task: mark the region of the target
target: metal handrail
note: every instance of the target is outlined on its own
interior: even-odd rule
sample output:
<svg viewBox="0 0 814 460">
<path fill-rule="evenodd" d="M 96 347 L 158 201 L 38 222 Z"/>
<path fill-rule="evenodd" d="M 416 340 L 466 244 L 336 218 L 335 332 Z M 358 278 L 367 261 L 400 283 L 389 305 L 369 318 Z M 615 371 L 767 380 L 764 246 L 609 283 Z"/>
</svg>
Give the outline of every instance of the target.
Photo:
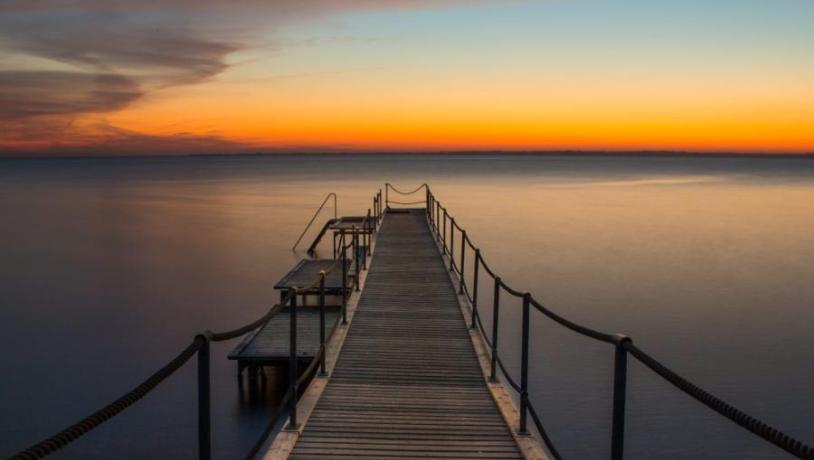
<svg viewBox="0 0 814 460">
<path fill-rule="evenodd" d="M 674 372 L 634 345 L 632 339 L 622 334 L 610 334 L 595 330 L 568 320 L 545 307 L 528 293 L 515 290 L 503 281 L 486 263 L 479 249 L 472 242 L 467 233 L 441 204 L 427 187 L 426 212 L 430 227 L 434 232 L 442 254 L 449 257 L 450 271 L 460 276 L 458 292 L 469 300 L 471 308 L 471 328 L 478 330 L 490 353 L 490 379 L 495 380 L 499 369 L 511 388 L 520 393 L 520 424 L 518 430 L 521 435 L 527 433 L 527 419 L 529 414 L 547 449 L 555 459 L 562 459 L 551 440 L 547 435 L 536 411 L 528 396 L 530 313 L 532 307 L 560 325 L 579 334 L 614 346 L 613 408 L 611 434 L 611 460 L 622 460 L 624 456 L 624 441 L 628 354 L 683 392 L 761 438 L 804 460 L 814 460 L 814 449 L 771 426 L 741 411 L 702 389 Z M 501 291 L 523 299 L 521 376 L 519 385 L 506 370 L 497 352 L 498 343 L 500 295 Z M 494 280 L 492 323 L 491 340 L 481 321 L 481 316 L 478 310 L 478 287 L 480 267 Z M 468 246 L 474 253 L 473 285 L 471 293 L 465 279 L 464 255 Z M 460 255 L 460 267 L 456 267 L 455 227 L 461 232 Z"/>
<path fill-rule="evenodd" d="M 334 216 L 334 220 L 337 219 L 337 195 L 333 192 L 329 192 L 326 196 L 321 205 L 320 205 L 307 225 L 296 241 L 291 250 L 295 252 L 298 245 L 311 226 L 330 198 L 333 197 Z"/>
</svg>

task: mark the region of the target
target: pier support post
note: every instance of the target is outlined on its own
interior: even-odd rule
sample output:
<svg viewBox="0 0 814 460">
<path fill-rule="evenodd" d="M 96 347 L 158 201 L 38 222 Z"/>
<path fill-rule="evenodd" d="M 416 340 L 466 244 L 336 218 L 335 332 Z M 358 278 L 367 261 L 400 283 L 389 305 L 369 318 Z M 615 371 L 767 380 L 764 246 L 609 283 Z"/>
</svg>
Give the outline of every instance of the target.
<svg viewBox="0 0 814 460">
<path fill-rule="evenodd" d="M 455 242 L 454 233 L 456 225 L 454 219 L 450 218 L 450 249 L 449 253 L 450 263 L 449 270 L 454 273 L 454 240 Z"/>
<path fill-rule="evenodd" d="M 621 334 L 616 335 L 615 355 L 613 397 L 612 442 L 611 451 L 611 460 L 623 460 L 624 444 L 626 394 L 627 356 L 626 344 L 633 342 L 630 338 Z"/>
<path fill-rule="evenodd" d="M 364 249 L 363 266 L 363 270 L 367 270 L 367 262 L 370 251 L 371 245 L 372 236 L 370 223 L 371 219 L 371 211 L 372 210 L 368 209 L 364 225 L 363 232 Z"/>
<path fill-rule="evenodd" d="M 433 224 L 435 236 L 435 240 L 437 241 L 438 239 L 438 235 L 439 223 L 438 221 L 439 217 L 438 206 L 438 202 L 433 196 Z"/>
<path fill-rule="evenodd" d="M 479 278 L 480 250 L 475 248 L 474 261 L 473 286 L 472 301 L 472 313 L 471 324 L 470 328 L 474 330 L 477 326 L 476 322 L 478 313 L 477 308 L 478 294 Z"/>
<path fill-rule="evenodd" d="M 320 272 L 319 291 L 319 302 L 320 344 L 320 369 L 319 376 L 327 376 L 326 367 L 326 349 L 325 345 L 326 341 L 325 320 L 325 282 L 326 274 L 324 270 Z"/>
<path fill-rule="evenodd" d="M 211 460 L 211 391 L 210 368 L 210 336 L 206 333 L 197 336 L 203 339 L 201 347 L 197 352 L 198 364 L 198 458 L 201 460 Z"/>
<path fill-rule="evenodd" d="M 353 232 L 352 236 L 354 257 L 355 272 L 354 281 L 355 291 L 360 292 L 360 272 L 359 255 L 360 251 L 359 244 L 359 233 L 357 228 L 354 224 L 353 228 Z"/>
<path fill-rule="evenodd" d="M 440 242 L 441 240 L 441 225 L 442 225 L 440 221 L 441 217 L 440 206 L 440 202 L 436 201 L 436 240 Z"/>
<path fill-rule="evenodd" d="M 459 294 L 463 294 L 465 281 L 464 277 L 465 265 L 466 241 L 467 237 L 465 229 L 461 231 L 461 248 L 460 271 L 460 277 Z"/>
<path fill-rule="evenodd" d="M 442 235 L 443 249 L 444 254 L 448 253 L 447 248 L 446 236 L 447 232 L 447 211 L 445 207 L 444 209 L 443 224 L 443 233 Z"/>
<path fill-rule="evenodd" d="M 291 396 L 289 403 L 290 415 L 289 423 L 286 427 L 286 431 L 296 431 L 300 428 L 297 419 L 297 410 L 298 388 L 297 382 L 298 378 L 297 357 L 297 292 L 296 288 L 290 289 L 291 297 L 289 309 L 290 321 L 290 326 L 289 335 L 290 339 L 289 352 L 289 367 L 288 371 L 289 377 L 289 389 Z"/>
<path fill-rule="evenodd" d="M 347 252 L 344 235 L 344 233 L 340 241 L 341 249 L 342 279 L 342 287 L 341 291 L 342 299 L 342 324 L 347 325 L 347 318 L 346 314 L 348 295 L 348 286 L 347 273 L 348 269 L 347 264 Z"/>
<path fill-rule="evenodd" d="M 497 382 L 497 372 L 496 374 L 497 366 L 498 344 L 499 318 L 499 305 L 501 281 L 501 277 L 496 277 L 494 280 L 493 315 L 492 322 L 492 351 L 491 358 L 490 381 Z"/>
<path fill-rule="evenodd" d="M 519 434 L 524 435 L 528 435 L 527 422 L 528 408 L 529 404 L 528 397 L 528 373 L 529 351 L 530 307 L 531 296 L 528 292 L 523 295 L 522 318 L 522 343 L 521 356 L 520 409 Z"/>
</svg>

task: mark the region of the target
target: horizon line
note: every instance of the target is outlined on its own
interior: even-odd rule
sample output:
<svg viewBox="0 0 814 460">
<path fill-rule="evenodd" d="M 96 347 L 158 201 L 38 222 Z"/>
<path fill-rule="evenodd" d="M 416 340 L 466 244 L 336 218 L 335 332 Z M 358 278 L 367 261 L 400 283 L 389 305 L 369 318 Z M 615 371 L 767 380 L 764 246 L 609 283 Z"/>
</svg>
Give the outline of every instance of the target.
<svg viewBox="0 0 814 460">
<path fill-rule="evenodd" d="M 197 157 L 203 158 L 212 157 L 256 157 L 260 156 L 277 157 L 306 156 L 456 156 L 460 155 L 487 156 L 503 155 L 510 156 L 591 156 L 614 157 L 683 157 L 706 158 L 726 157 L 747 158 L 804 158 L 809 159 L 814 158 L 814 152 L 745 152 L 711 151 L 653 150 L 578 150 L 445 150 L 429 151 L 425 150 L 407 151 L 384 150 L 380 151 L 364 150 L 333 151 L 329 150 L 297 150 L 275 151 L 205 153 L 135 154 L 37 155 L 30 156 L 18 155 L 4 156 L 0 151 L 0 160 L 59 160 L 104 159 L 184 158 Z"/>
</svg>

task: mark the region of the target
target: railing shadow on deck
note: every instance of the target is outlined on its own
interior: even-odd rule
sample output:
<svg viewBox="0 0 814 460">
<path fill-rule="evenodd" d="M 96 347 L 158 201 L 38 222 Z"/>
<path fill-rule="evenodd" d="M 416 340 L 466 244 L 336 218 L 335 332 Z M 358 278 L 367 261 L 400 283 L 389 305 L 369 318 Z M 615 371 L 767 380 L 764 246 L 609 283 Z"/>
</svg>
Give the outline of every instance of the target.
<svg viewBox="0 0 814 460">
<path fill-rule="evenodd" d="M 458 292 L 466 297 L 471 308 L 471 329 L 478 329 L 490 353 L 490 380 L 496 381 L 498 368 L 509 386 L 519 394 L 520 408 L 519 434 L 528 434 L 528 419 L 529 415 L 551 455 L 556 459 L 562 459 L 554 444 L 547 434 L 538 414 L 528 396 L 529 362 L 530 358 L 529 341 L 530 314 L 532 308 L 558 324 L 576 333 L 610 345 L 614 347 L 613 403 L 611 437 L 611 460 L 622 460 L 624 455 L 627 373 L 627 359 L 630 354 L 647 368 L 680 390 L 731 421 L 798 458 L 808 460 L 814 460 L 814 448 L 749 415 L 699 387 L 670 369 L 634 344 L 632 339 L 622 334 L 609 334 L 573 322 L 545 307 L 529 293 L 516 290 L 501 279 L 486 263 L 479 249 L 435 196 L 426 183 L 413 190 L 404 192 L 386 183 L 385 204 L 425 204 L 429 224 L 438 241 L 444 256 L 448 257 L 450 271 L 456 275 L 459 281 Z M 522 317 L 521 334 L 522 338 L 520 383 L 516 381 L 506 369 L 497 351 L 499 336 L 498 324 L 501 292 L 522 299 Z M 480 318 L 478 292 L 481 272 L 485 272 L 493 281 L 492 312 L 492 329 L 490 335 L 484 328 Z M 397 201 L 390 199 L 390 190 L 399 195 L 411 196 L 424 190 L 425 196 L 422 201 Z M 467 252 L 474 258 L 471 290 L 466 280 L 465 272 Z M 456 237 L 459 241 L 456 254 Z"/>
</svg>

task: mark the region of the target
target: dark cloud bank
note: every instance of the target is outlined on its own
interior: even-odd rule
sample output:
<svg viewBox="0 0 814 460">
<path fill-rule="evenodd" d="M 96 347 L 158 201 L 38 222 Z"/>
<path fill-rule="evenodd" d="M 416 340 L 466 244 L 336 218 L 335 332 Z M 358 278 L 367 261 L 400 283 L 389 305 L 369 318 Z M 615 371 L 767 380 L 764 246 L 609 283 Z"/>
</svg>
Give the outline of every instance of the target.
<svg viewBox="0 0 814 460">
<path fill-rule="evenodd" d="M 388 2 L 368 0 L 241 0 L 231 1 L 199 0 L 132 1 L 114 0 L 4 0 L 0 5 L 0 57 L 12 55 L 38 58 L 55 64 L 47 68 L 16 68 L 0 64 L 0 154 L 22 153 L 4 151 L 2 146 L 28 140 L 48 140 L 53 154 L 71 137 L 75 145 L 78 135 L 71 128 L 75 119 L 86 114 L 103 114 L 123 109 L 155 88 L 203 82 L 227 69 L 226 56 L 252 43 L 252 32 L 288 22 L 313 19 L 347 10 L 386 8 L 412 8 L 455 3 L 450 0 L 403 0 Z M 167 137 L 142 135 L 102 125 L 97 138 L 85 139 L 89 152 L 107 148 L 103 153 L 148 153 L 170 149 L 179 154 L 221 149 L 246 150 L 243 146 L 211 136 L 198 136 L 182 133 Z"/>
</svg>

